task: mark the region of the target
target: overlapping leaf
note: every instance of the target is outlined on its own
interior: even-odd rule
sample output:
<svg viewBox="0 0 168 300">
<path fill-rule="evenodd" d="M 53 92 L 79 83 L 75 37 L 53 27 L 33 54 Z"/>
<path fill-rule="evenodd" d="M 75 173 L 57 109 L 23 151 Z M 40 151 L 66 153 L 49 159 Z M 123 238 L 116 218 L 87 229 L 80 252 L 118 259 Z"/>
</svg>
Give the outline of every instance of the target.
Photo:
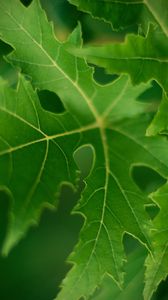
<svg viewBox="0 0 168 300">
<path fill-rule="evenodd" d="M 80 146 L 87 144 L 91 145 L 94 153 L 94 164 L 81 200 L 76 209 L 85 216 L 85 223 L 80 235 L 80 241 L 70 259 L 75 264 L 66 279 L 58 299 L 78 299 L 82 296 L 89 296 L 106 273 L 110 274 L 120 286 L 123 282 L 122 268 L 124 256 L 122 241 L 124 233 L 128 232 L 150 248 L 151 244 L 149 233 L 152 225 L 145 211 L 144 206 L 148 201 L 136 185 L 131 176 L 131 169 L 133 165 L 141 164 L 152 167 L 164 176 L 168 178 L 167 139 L 158 137 L 145 137 L 145 131 L 150 121 L 151 106 L 135 101 L 139 94 L 144 92 L 148 85 L 142 84 L 136 88 L 132 86 L 127 76 L 123 76 L 109 85 L 99 86 L 93 81 L 92 72 L 83 59 L 77 58 L 66 51 L 67 44 L 80 45 L 80 28 L 76 30 L 65 45 L 55 39 L 52 28 L 40 6 L 38 1 L 34 0 L 29 8 L 25 8 L 18 0 L 1 0 L 0 5 L 0 36 L 15 49 L 9 58 L 12 63 L 20 67 L 23 72 L 30 76 L 34 87 L 41 89 L 48 89 L 58 94 L 64 104 L 66 112 L 60 115 L 54 115 L 41 109 L 37 96 L 30 84 L 21 77 L 17 92 L 6 88 L 2 81 L 1 87 L 0 110 L 1 162 L 0 185 L 7 190 L 11 198 L 11 219 L 5 244 L 4 251 L 8 251 L 32 222 L 36 222 L 42 206 L 47 203 L 53 204 L 61 182 L 66 181 L 74 182 L 76 169 L 73 160 L 73 153 Z"/>
<path fill-rule="evenodd" d="M 115 73 L 119 74 L 124 73 L 128 73 L 131 77 L 133 84 L 138 84 L 142 82 L 146 82 L 151 79 L 157 80 L 168 93 L 168 40 L 163 32 L 157 29 L 150 27 L 150 28 L 146 37 L 143 37 L 139 35 L 131 34 L 127 35 L 125 39 L 124 43 L 114 43 L 106 45 L 100 46 L 88 46 L 81 50 L 75 50 L 75 54 L 86 57 L 88 61 L 97 65 L 103 67 L 110 73 Z"/>
<path fill-rule="evenodd" d="M 167 0 L 160 0 L 156 1 L 150 0 L 137 0 L 139 1 L 131 0 L 69 0 L 69 2 L 77 6 L 79 10 L 85 11 L 92 14 L 94 17 L 98 17 L 103 19 L 111 23 L 114 29 L 118 30 L 132 25 L 141 25 L 144 31 L 147 31 L 148 26 L 148 22 L 155 23 L 162 29 L 164 33 L 168 36 L 168 4 Z"/>
</svg>

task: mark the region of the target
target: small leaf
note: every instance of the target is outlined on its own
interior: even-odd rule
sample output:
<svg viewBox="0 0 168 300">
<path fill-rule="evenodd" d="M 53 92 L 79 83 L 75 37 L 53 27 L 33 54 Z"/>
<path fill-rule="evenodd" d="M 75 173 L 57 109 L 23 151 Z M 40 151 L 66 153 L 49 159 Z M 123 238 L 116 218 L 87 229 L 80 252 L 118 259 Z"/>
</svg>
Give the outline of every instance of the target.
<svg viewBox="0 0 168 300">
<path fill-rule="evenodd" d="M 159 133 L 162 134 L 168 134 L 168 98 L 166 94 L 167 93 L 163 93 L 163 98 L 159 108 L 152 122 L 148 128 L 147 131 L 147 135 L 155 135 Z"/>
</svg>

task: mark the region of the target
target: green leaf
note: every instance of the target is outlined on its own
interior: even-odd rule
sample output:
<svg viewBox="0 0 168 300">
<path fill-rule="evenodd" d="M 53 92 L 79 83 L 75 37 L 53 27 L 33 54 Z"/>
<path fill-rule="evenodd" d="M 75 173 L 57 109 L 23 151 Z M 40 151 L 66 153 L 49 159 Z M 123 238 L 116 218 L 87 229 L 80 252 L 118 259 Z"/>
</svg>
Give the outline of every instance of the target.
<svg viewBox="0 0 168 300">
<path fill-rule="evenodd" d="M 145 283 L 146 281 L 144 292 L 144 299 L 147 300 L 151 299 L 152 294 L 156 289 L 160 282 L 166 278 L 168 274 L 168 220 L 167 203 L 168 187 L 167 183 L 157 191 L 151 195 L 152 199 L 156 202 L 160 209 L 159 213 L 156 217 L 154 221 L 154 225 L 156 229 L 152 232 L 153 247 L 154 251 L 153 256 L 149 255 L 146 261 L 146 270 Z"/>
<path fill-rule="evenodd" d="M 77 6 L 78 9 L 89 13 L 96 17 L 103 19 L 106 21 L 111 23 L 114 29 L 118 30 L 132 25 L 141 25 L 144 30 L 147 31 L 148 26 L 148 22 L 155 23 L 160 26 L 161 30 L 168 36 L 168 4 L 167 0 L 160 0 L 156 1 L 150 0 L 141 0 L 137 1 L 131 0 L 129 1 L 121 0 L 69 0 L 69 2 Z"/>
<path fill-rule="evenodd" d="M 143 163 L 149 161 L 158 167 L 157 158 L 150 161 L 152 157 L 134 138 L 127 136 L 131 124 L 124 122 L 127 112 L 117 116 L 117 110 L 122 106 L 122 102 L 127 98 L 131 114 L 131 105 L 136 106 L 134 98 L 136 94 L 144 90 L 144 87 L 134 88 L 133 99 L 130 98 L 130 84 L 127 77 L 123 77 L 107 87 L 111 89 L 111 94 L 116 96 L 117 86 L 119 95 L 118 104 L 107 107 L 109 118 L 115 111 L 116 117 L 114 123 L 114 129 L 105 129 L 96 123 L 91 123 L 82 127 L 70 114 L 56 115 L 43 111 L 40 106 L 36 94 L 32 89 L 29 83 L 21 77 L 17 92 L 3 84 L 1 86 L 0 120 L 1 152 L 0 151 L 1 163 L 0 183 L 2 187 L 7 188 L 12 199 L 11 210 L 12 214 L 4 247 L 4 252 L 8 252 L 15 242 L 20 238 L 31 223 L 37 222 L 42 205 L 52 205 L 55 201 L 55 195 L 61 182 L 75 179 L 75 168 L 72 157 L 73 153 L 80 145 L 88 143 L 94 147 L 96 156 L 94 169 L 87 181 L 88 185 L 84 192 L 83 197 L 77 209 L 87 217 L 87 222 L 81 234 L 81 240 L 73 260 L 80 262 L 74 276 L 79 278 L 78 272 L 83 269 L 79 283 L 81 287 L 80 293 L 86 293 L 85 288 L 89 289 L 89 295 L 107 270 L 121 285 L 122 279 L 122 259 L 124 255 L 121 241 L 123 233 L 126 230 L 140 239 L 150 247 L 148 232 L 150 225 L 142 204 L 139 200 L 147 201 L 129 176 L 131 164 L 140 162 L 139 151 L 143 153 Z M 101 265 L 102 270 L 98 272 L 90 286 L 87 285 L 87 271 L 94 269 L 98 271 L 99 264 L 95 255 L 97 255 Z M 145 129 L 146 116 L 139 121 L 133 120 L 133 128 L 141 126 Z M 132 140 L 133 150 L 138 154 L 137 158 L 132 158 L 131 152 L 127 151 Z M 102 253 L 107 250 L 107 262 L 101 262 Z M 123 146 L 128 153 L 124 164 Z M 144 109 L 144 105 L 137 103 L 138 110 Z M 117 234 L 114 241 L 112 233 L 113 229 Z M 162 171 L 168 172 L 165 165 L 165 169 L 160 165 Z M 121 132 L 123 125 L 127 133 Z M 110 202 L 114 197 L 115 203 Z M 74 294 L 77 300 L 79 295 Z M 125 90 L 125 95 L 120 92 Z M 76 288 L 71 292 L 76 293 Z M 129 215 L 129 219 L 123 217 Z M 92 230 L 88 231 L 91 225 Z M 129 87 L 127 91 L 125 86 Z M 101 99 L 98 96 L 97 101 Z M 109 123 L 113 124 L 109 119 Z"/>
<path fill-rule="evenodd" d="M 53 114 L 45 111 L 41 108 L 36 92 L 32 88 L 30 83 L 21 76 L 17 90 L 8 89 L 2 81 L 0 92 L 0 156 L 1 162 L 0 185 L 7 189 L 11 199 L 11 215 L 8 232 L 4 246 L 4 252 L 8 252 L 13 245 L 25 232 L 30 224 L 38 221 L 40 211 L 44 205 L 53 205 L 61 183 L 67 181 L 75 184 L 76 176 L 76 168 L 73 158 L 75 151 L 84 145 L 91 145 L 94 155 L 94 162 L 91 173 L 86 180 L 86 186 L 75 211 L 83 215 L 86 220 L 80 234 L 80 240 L 70 258 L 74 265 L 63 283 L 63 288 L 57 299 L 78 299 L 82 296 L 89 297 L 107 272 L 112 277 L 120 287 L 123 283 L 123 261 L 125 257 L 122 241 L 125 232 L 129 233 L 151 249 L 150 232 L 152 225 L 144 207 L 149 201 L 146 196 L 142 193 L 132 179 L 131 172 L 133 165 L 144 165 L 152 168 L 164 176 L 168 178 L 167 139 L 159 137 L 145 137 L 145 131 L 151 119 L 150 113 L 152 109 L 151 105 L 136 101 L 139 95 L 145 91 L 150 85 L 144 84 L 134 87 L 127 76 L 122 76 L 110 84 L 103 86 L 98 85 L 92 78 L 93 71 L 84 60 L 76 57 L 66 51 L 66 47 L 81 45 L 80 26 L 76 29 L 65 44 L 58 42 L 55 38 L 52 27 L 48 22 L 46 17 L 37 0 L 33 1 L 27 9 L 18 0 L 0 0 L 0 37 L 15 49 L 8 59 L 30 77 L 35 88 L 53 91 L 59 96 L 64 105 L 66 112 L 62 114 Z"/>
<path fill-rule="evenodd" d="M 119 74 L 124 73 L 128 73 L 131 77 L 133 84 L 138 84 L 142 82 L 146 82 L 151 79 L 157 80 L 160 85 L 168 92 L 168 43 L 164 33 L 157 29 L 150 27 L 150 28 L 146 37 L 141 36 L 133 34 L 127 35 L 123 43 L 114 43 L 101 46 L 88 46 L 82 49 L 70 49 L 70 51 L 80 56 L 84 56 L 88 61 L 99 66 L 103 67 L 110 73 L 115 73 Z"/>
</svg>

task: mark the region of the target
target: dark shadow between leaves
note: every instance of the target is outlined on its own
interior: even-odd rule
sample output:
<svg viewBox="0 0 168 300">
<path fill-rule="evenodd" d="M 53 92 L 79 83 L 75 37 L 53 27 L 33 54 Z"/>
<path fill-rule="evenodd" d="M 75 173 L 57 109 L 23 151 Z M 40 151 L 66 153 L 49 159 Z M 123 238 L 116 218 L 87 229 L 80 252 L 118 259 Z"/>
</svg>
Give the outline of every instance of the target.
<svg viewBox="0 0 168 300">
<path fill-rule="evenodd" d="M 159 84 L 155 81 L 153 80 L 152 82 L 152 86 L 146 90 L 142 94 L 141 93 L 137 99 L 138 101 L 147 103 L 150 102 L 160 102 L 162 98 L 162 89 Z"/>
<path fill-rule="evenodd" d="M 161 186 L 166 183 L 166 179 L 162 177 L 159 173 L 152 169 L 146 166 L 133 166 L 132 169 L 132 177 L 133 179 L 136 184 L 144 194 L 148 195 L 156 190 Z M 145 207 L 147 212 L 151 218 L 152 219 L 157 215 L 159 211 L 159 207 L 154 203 L 153 204 L 147 205 Z"/>
<path fill-rule="evenodd" d="M 12 53 L 13 49 L 10 45 L 6 43 L 1 40 L 0 41 L 0 55 L 8 55 L 11 51 Z"/>
<path fill-rule="evenodd" d="M 156 291 L 153 295 L 153 296 L 151 300 L 167 300 L 168 298 L 168 278 L 167 276 L 166 280 L 161 282 L 158 287 Z"/>
<path fill-rule="evenodd" d="M 4 81 L 8 81 L 10 86 L 15 88 L 17 84 L 18 78 L 18 73 L 17 69 L 8 62 L 7 61 L 4 56 L 8 55 L 10 53 L 14 50 L 11 46 L 4 42 L 0 40 L 0 76 L 1 76 L 6 80 Z"/>
<path fill-rule="evenodd" d="M 69 186 L 63 186 L 60 200 L 60 204 L 57 211 L 46 209 L 44 210 L 40 220 L 39 226 L 30 228 L 26 235 L 14 249 L 10 252 L 8 257 L 0 258 L 0 294 L 3 300 L 13 299 L 36 300 L 47 300 L 54 299 L 56 295 L 59 291 L 61 282 L 70 268 L 70 264 L 65 263 L 68 256 L 72 251 L 77 242 L 79 233 L 83 223 L 83 219 L 79 214 L 71 215 L 70 213 L 72 208 L 76 203 L 79 197 Z"/>
<path fill-rule="evenodd" d="M 7 231 L 8 215 L 10 201 L 9 196 L 6 191 L 2 190 L 0 190 L 0 251 L 1 253 L 3 244 L 6 234 Z"/>
<path fill-rule="evenodd" d="M 140 248 L 145 249 L 145 248 L 135 237 L 130 234 L 126 232 L 125 231 L 123 238 L 123 242 L 124 248 L 126 255 L 128 255 L 132 252 L 136 250 L 134 249 Z M 146 252 L 147 254 L 147 250 L 145 250 Z"/>
<path fill-rule="evenodd" d="M 28 7 L 31 3 L 33 0 L 20 0 L 20 1 L 24 6 Z"/>
<path fill-rule="evenodd" d="M 39 90 L 37 91 L 40 102 L 41 105 L 44 110 L 54 113 L 58 114 L 61 113 L 65 112 L 65 109 L 61 100 L 59 96 L 55 93 L 51 91 L 47 90 Z"/>
<path fill-rule="evenodd" d="M 110 74 L 106 73 L 105 68 L 99 67 L 95 65 L 91 64 L 88 64 L 93 67 L 94 67 L 94 71 L 93 76 L 94 79 L 98 84 L 103 86 L 112 82 L 119 77 L 118 75 L 114 74 Z"/>
<path fill-rule="evenodd" d="M 132 173 L 132 177 L 137 186 L 141 189 L 141 191 L 145 193 L 145 194 L 149 194 L 153 192 L 159 188 L 161 186 L 166 183 L 166 179 L 164 178 L 157 172 L 151 168 L 146 166 L 141 165 L 141 166 L 134 165 L 132 168 L 131 173 Z"/>
<path fill-rule="evenodd" d="M 15 89 L 17 88 L 18 78 L 18 69 L 13 67 L 13 66 L 8 63 L 5 59 L 0 57 L 0 77 L 1 75 L 3 79 L 7 82 L 8 82 L 10 87 Z"/>
</svg>

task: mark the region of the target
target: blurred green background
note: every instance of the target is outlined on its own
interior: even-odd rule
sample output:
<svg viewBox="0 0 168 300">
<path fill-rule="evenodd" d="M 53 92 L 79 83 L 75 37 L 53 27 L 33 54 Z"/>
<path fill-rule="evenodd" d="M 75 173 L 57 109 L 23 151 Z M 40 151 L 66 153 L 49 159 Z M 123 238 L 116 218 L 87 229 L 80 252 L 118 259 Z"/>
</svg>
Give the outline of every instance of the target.
<svg viewBox="0 0 168 300">
<path fill-rule="evenodd" d="M 72 209 L 79 198 L 80 192 L 83 187 L 82 178 L 88 174 L 92 161 L 92 154 L 90 149 L 84 148 L 82 151 L 77 153 L 75 158 L 78 165 L 81 170 L 81 182 L 78 192 L 75 193 L 69 186 L 62 187 L 59 207 L 57 211 L 45 209 L 42 214 L 40 221 L 39 226 L 30 228 L 27 234 L 11 252 L 8 257 L 0 257 L 0 300 L 52 300 L 58 292 L 62 280 L 71 266 L 66 263 L 66 259 L 73 249 L 78 239 L 79 233 L 84 221 L 80 215 L 71 214 Z M 66 0 L 41 0 L 41 4 L 46 11 L 49 20 L 53 21 L 56 35 L 61 41 L 65 40 L 70 32 L 75 28 L 79 19 L 82 26 L 84 43 L 99 43 L 122 40 L 127 32 L 136 32 L 138 28 L 129 28 L 125 31 L 117 33 L 112 31 L 110 24 L 92 18 L 88 15 L 80 12 Z M 124 244 L 128 259 L 128 263 L 125 269 L 127 286 L 122 293 L 110 277 L 105 277 L 102 285 L 91 298 L 93 300 L 133 300 L 134 296 L 138 300 L 143 300 L 142 296 L 144 272 L 143 266 L 146 254 L 146 251 L 138 242 L 128 235 L 124 236 Z M 137 167 L 132 170 L 133 177 L 138 186 L 147 194 L 151 192 L 164 183 L 164 179 L 151 169 L 144 167 Z M 17 70 L 10 66 L 3 57 L 13 49 L 4 43 L 0 41 L 0 75 L 9 82 L 11 86 L 15 87 L 17 83 Z M 0 192 L 0 244 L 1 246 L 5 235 L 9 205 L 7 197 L 3 192 Z M 63 107 L 60 101 L 54 94 L 39 93 L 39 98 L 43 107 L 54 112 L 58 113 L 62 111 Z M 157 105 L 161 98 L 161 90 L 158 85 L 154 82 L 152 88 L 139 98 L 139 101 L 151 101 Z M 101 84 L 105 84 L 115 79 L 116 75 L 107 75 L 103 69 L 95 67 L 95 71 L 94 76 L 95 80 Z M 152 300 L 168 300 L 168 281 L 162 283 Z M 158 207 L 148 207 L 147 211 L 153 218 L 158 211 Z M 23 5 L 29 6 L 30 0 L 22 0 Z M 45 101 L 50 97 L 50 105 Z"/>
</svg>

